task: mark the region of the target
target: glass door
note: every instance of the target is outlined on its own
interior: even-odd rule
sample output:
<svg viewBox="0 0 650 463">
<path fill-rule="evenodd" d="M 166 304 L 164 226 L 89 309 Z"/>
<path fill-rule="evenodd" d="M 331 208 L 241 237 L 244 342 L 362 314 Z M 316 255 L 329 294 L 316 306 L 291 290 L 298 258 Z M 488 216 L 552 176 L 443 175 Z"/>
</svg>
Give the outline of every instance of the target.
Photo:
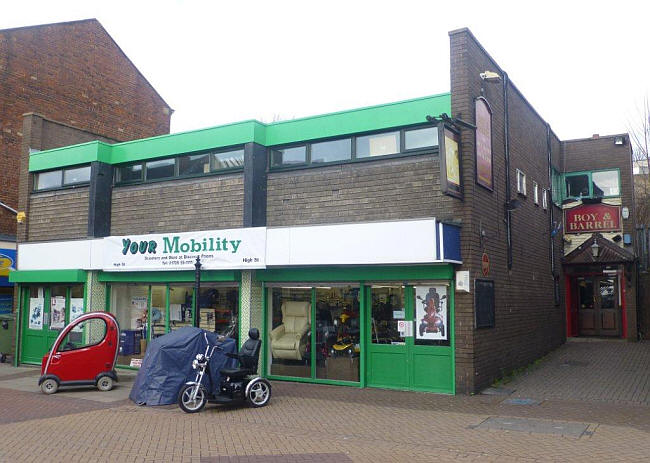
<svg viewBox="0 0 650 463">
<path fill-rule="evenodd" d="M 596 300 L 598 326 L 600 335 L 609 336 L 620 336 L 620 329 L 621 325 L 620 320 L 620 311 L 618 301 L 618 277 L 603 277 L 598 280 L 597 288 L 598 288 Z"/>
</svg>

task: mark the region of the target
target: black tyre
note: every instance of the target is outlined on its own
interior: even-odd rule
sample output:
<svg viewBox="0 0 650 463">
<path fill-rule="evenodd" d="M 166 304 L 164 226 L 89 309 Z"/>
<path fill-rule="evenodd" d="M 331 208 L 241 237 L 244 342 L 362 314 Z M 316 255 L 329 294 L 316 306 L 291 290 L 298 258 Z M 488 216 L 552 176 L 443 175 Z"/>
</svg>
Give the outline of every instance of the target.
<svg viewBox="0 0 650 463">
<path fill-rule="evenodd" d="M 201 411 L 207 402 L 207 394 L 205 388 L 199 385 L 192 384 L 188 385 L 186 384 L 181 389 L 178 396 L 178 403 L 180 408 L 187 413 L 195 413 Z"/>
<path fill-rule="evenodd" d="M 98 379 L 96 386 L 100 391 L 110 391 L 113 387 L 114 383 L 112 378 L 109 376 L 103 376 Z"/>
<path fill-rule="evenodd" d="M 260 378 L 256 378 L 251 381 L 247 387 L 246 399 L 250 406 L 256 408 L 267 405 L 271 397 L 271 385 L 266 379 Z"/>
<path fill-rule="evenodd" d="M 49 395 L 49 394 L 53 394 L 57 392 L 59 387 L 59 385 L 58 381 L 53 378 L 47 378 L 41 383 L 40 388 L 42 392 Z"/>
</svg>

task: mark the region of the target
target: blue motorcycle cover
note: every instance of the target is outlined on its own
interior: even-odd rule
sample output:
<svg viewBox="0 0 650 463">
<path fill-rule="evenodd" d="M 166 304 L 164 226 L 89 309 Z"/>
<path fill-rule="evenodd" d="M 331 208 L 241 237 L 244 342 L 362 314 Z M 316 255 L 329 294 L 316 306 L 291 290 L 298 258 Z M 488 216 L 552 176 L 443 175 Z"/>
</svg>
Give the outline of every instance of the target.
<svg viewBox="0 0 650 463">
<path fill-rule="evenodd" d="M 233 353 L 237 351 L 236 341 L 231 338 L 226 338 L 220 342 L 217 334 L 195 327 L 184 327 L 152 340 L 147 348 L 141 367 L 137 375 L 129 396 L 132 401 L 140 405 L 167 405 L 177 403 L 177 396 L 184 382 L 195 380 L 195 370 L 190 366 L 197 353 L 205 353 L 206 347 L 206 336 L 211 347 L 217 344 L 221 349 L 215 349 L 209 365 L 211 375 L 210 379 L 204 376 L 203 383 L 210 391 L 220 384 L 220 377 L 219 370 L 223 368 L 236 368 L 238 364 L 237 360 L 226 357 L 225 352 Z"/>
</svg>

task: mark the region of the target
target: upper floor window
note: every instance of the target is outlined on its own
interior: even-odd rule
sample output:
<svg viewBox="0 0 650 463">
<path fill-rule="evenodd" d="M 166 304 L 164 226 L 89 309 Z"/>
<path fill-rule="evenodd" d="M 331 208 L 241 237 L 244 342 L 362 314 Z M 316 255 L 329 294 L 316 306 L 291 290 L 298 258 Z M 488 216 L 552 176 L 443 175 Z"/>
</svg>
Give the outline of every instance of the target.
<svg viewBox="0 0 650 463">
<path fill-rule="evenodd" d="M 620 178 L 618 169 L 611 170 L 591 171 L 565 174 L 565 198 L 571 198 L 575 199 L 584 198 L 596 198 L 620 196 Z"/>
<path fill-rule="evenodd" d="M 534 204 L 539 205 L 539 191 L 538 183 L 534 181 L 533 182 L 533 196 Z"/>
<path fill-rule="evenodd" d="M 244 162 L 244 150 L 240 149 L 206 152 L 195 154 L 185 154 L 175 157 L 145 161 L 121 166 L 116 169 L 116 183 L 131 183 L 169 179 L 180 177 L 204 175 L 217 172 L 243 168 Z"/>
<path fill-rule="evenodd" d="M 85 166 L 68 168 L 36 173 L 34 177 L 34 190 L 38 191 L 43 190 L 59 188 L 84 184 L 88 183 L 90 180 L 90 174 L 91 168 L 89 164 Z"/>
<path fill-rule="evenodd" d="M 518 169 L 516 170 L 517 174 L 517 193 L 521 194 L 525 196 L 526 194 L 526 175 L 521 170 Z"/>
<path fill-rule="evenodd" d="M 270 149 L 270 167 L 275 168 L 351 161 L 362 159 L 428 150 L 438 146 L 438 127 L 425 127 L 420 128 L 396 130 L 362 135 L 276 148 Z"/>
</svg>

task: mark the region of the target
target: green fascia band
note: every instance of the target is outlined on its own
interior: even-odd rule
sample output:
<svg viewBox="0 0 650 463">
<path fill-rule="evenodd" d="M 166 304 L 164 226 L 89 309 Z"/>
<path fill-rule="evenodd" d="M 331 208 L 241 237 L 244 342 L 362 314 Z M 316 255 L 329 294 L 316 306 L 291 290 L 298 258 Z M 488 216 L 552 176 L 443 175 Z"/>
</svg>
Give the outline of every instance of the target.
<svg viewBox="0 0 650 463">
<path fill-rule="evenodd" d="M 259 281 L 268 282 L 286 282 L 351 281 L 385 281 L 424 280 L 452 280 L 454 273 L 453 267 L 449 264 L 439 264 L 441 265 L 400 266 L 356 267 L 313 267 L 290 269 L 275 269 L 257 270 L 256 277 Z"/>
<path fill-rule="evenodd" d="M 157 272 L 153 271 L 135 272 L 102 272 L 98 273 L 98 281 L 103 282 L 110 282 L 114 283 L 127 282 L 172 283 L 192 283 L 196 280 L 194 271 L 169 271 Z M 206 270 L 201 272 L 201 282 L 240 282 L 240 271 L 228 271 Z"/>
<path fill-rule="evenodd" d="M 244 121 L 220 126 L 126 142 L 111 145 L 97 141 L 30 154 L 29 167 L 30 172 L 34 172 L 60 168 L 100 161 L 109 164 L 118 164 L 172 156 L 187 153 L 211 150 L 253 142 L 267 147 L 306 141 L 426 123 L 426 115 L 437 116 L 443 113 L 451 114 L 451 93 L 446 93 L 409 100 L 267 124 L 254 120 Z"/>
<path fill-rule="evenodd" d="M 86 271 L 82 270 L 32 270 L 30 271 L 13 271 L 9 273 L 9 281 L 15 283 L 82 283 L 86 282 Z"/>
</svg>

